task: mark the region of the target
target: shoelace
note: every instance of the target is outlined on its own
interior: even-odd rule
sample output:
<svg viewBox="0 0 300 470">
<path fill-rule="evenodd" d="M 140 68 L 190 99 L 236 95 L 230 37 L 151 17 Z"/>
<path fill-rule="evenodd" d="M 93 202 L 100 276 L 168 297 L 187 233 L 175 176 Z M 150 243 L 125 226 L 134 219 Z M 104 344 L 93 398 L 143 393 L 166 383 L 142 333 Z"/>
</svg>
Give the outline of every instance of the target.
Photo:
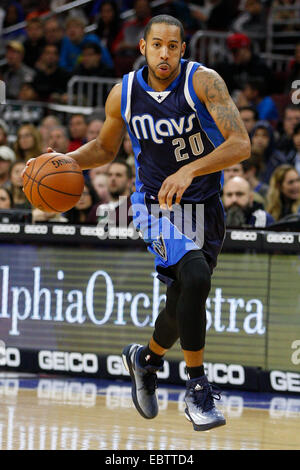
<svg viewBox="0 0 300 470">
<path fill-rule="evenodd" d="M 147 372 L 147 373 L 143 375 L 142 379 L 143 381 L 144 387 L 149 395 L 153 395 L 154 394 L 157 387 L 157 376 L 155 373 Z"/>
<path fill-rule="evenodd" d="M 197 407 L 202 409 L 202 411 L 210 411 L 214 406 L 214 399 L 219 400 L 221 399 L 221 390 L 211 385 L 207 385 L 209 386 L 205 386 L 202 390 L 195 390 L 195 388 L 192 389 L 193 396 L 194 398 L 194 402 Z"/>
</svg>

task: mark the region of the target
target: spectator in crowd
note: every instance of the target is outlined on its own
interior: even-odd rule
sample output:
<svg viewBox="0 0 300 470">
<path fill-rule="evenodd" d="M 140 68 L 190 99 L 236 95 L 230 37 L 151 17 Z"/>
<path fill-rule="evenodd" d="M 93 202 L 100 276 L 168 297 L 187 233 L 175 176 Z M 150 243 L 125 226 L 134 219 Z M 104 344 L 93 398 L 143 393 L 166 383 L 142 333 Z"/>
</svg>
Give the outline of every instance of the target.
<svg viewBox="0 0 300 470">
<path fill-rule="evenodd" d="M 121 76 L 131 70 L 136 59 L 140 57 L 139 42 L 143 35 L 144 29 L 151 18 L 151 9 L 149 0 L 135 0 L 134 3 L 135 18 L 124 23 L 112 46 L 112 50 L 114 58 L 116 72 L 116 76 L 122 77 Z"/>
<path fill-rule="evenodd" d="M 267 197 L 268 202 L 267 209 L 277 222 L 286 216 L 291 214 L 300 213 L 300 178 L 299 174 L 293 166 L 288 164 L 284 164 L 277 167 L 273 173 L 271 179 L 270 178 L 269 191 Z"/>
<path fill-rule="evenodd" d="M 129 135 L 126 131 L 118 156 L 118 158 L 123 158 L 126 162 L 126 163 L 130 165 L 132 169 L 133 175 L 135 178 L 135 159 L 131 140 Z"/>
<path fill-rule="evenodd" d="M 223 202 L 226 215 L 226 227 L 249 227 L 264 228 L 274 223 L 274 219 L 269 213 L 265 211 L 262 205 L 254 201 L 254 197 L 249 183 L 244 177 L 236 176 L 227 181 L 223 188 Z"/>
<path fill-rule="evenodd" d="M 99 173 L 101 174 L 96 174 L 92 180 L 91 181 L 92 186 L 97 194 L 100 203 L 108 203 L 110 200 L 110 196 L 108 188 L 108 177 L 106 173 Z"/>
<path fill-rule="evenodd" d="M 122 160 L 115 159 L 109 166 L 107 174 L 108 178 L 108 182 L 109 202 L 105 204 L 99 203 L 93 206 L 88 218 L 88 223 L 97 224 L 105 215 L 109 214 L 109 218 L 108 222 L 114 223 L 115 221 L 117 226 L 128 226 L 132 220 L 132 218 L 129 213 L 129 209 L 131 205 L 130 197 L 132 190 L 132 173 L 131 168 L 127 163 Z"/>
<path fill-rule="evenodd" d="M 51 12 L 51 0 L 40 0 L 37 2 L 35 2 L 34 7 L 26 16 L 26 20 L 28 21 L 33 18 L 46 16 L 47 15 Z"/>
<path fill-rule="evenodd" d="M 293 133 L 293 148 L 286 156 L 287 163 L 288 163 L 294 166 L 298 173 L 300 174 L 300 123 L 295 126 Z"/>
<path fill-rule="evenodd" d="M 43 23 L 40 18 L 36 17 L 37 18 L 33 18 L 27 22 L 26 29 L 27 37 L 23 44 L 24 48 L 24 63 L 29 67 L 33 69 L 40 55 L 45 44 L 44 34 L 43 29 Z"/>
<path fill-rule="evenodd" d="M 188 3 L 182 0 L 167 0 L 161 4 L 156 7 L 152 7 L 153 16 L 160 14 L 166 14 L 180 19 L 184 27 L 185 32 L 185 36 L 188 41 L 192 34 L 197 31 L 198 27 L 198 22 L 196 16 L 192 12 Z M 224 3 L 223 1 L 218 3 Z M 223 17 L 223 21 L 226 19 Z"/>
<path fill-rule="evenodd" d="M 112 45 L 118 34 L 121 28 L 122 22 L 120 18 L 118 6 L 116 2 L 112 0 L 105 0 L 101 2 L 100 9 L 99 19 L 97 21 L 97 26 L 96 33 L 98 37 L 102 40 L 102 42 L 107 48 L 112 55 Z"/>
<path fill-rule="evenodd" d="M 69 140 L 68 133 L 66 128 L 62 126 L 58 126 L 50 130 L 48 143 L 50 148 L 59 153 L 66 154 L 68 150 L 70 141 Z"/>
<path fill-rule="evenodd" d="M 11 193 L 7 187 L 1 186 L 0 187 L 0 210 L 5 210 L 14 208 L 13 207 L 13 201 Z"/>
<path fill-rule="evenodd" d="M 241 33 L 235 33 L 228 36 L 227 41 L 227 46 L 232 55 L 233 62 L 227 60 L 222 63 L 216 64 L 214 68 L 222 77 L 225 81 L 231 95 L 235 95 L 245 87 L 245 85 L 251 77 L 258 78 L 258 77 L 262 78 L 264 82 L 270 85 L 272 74 L 270 70 L 266 65 L 264 61 L 260 59 L 257 55 L 252 52 L 251 41 L 248 36 Z M 267 87 L 266 93 L 270 94 L 270 87 Z"/>
<path fill-rule="evenodd" d="M 91 185 L 87 182 L 85 182 L 84 188 L 81 196 L 79 200 L 75 206 L 69 211 L 64 214 L 67 219 L 68 219 L 69 223 L 76 224 L 84 224 L 88 223 L 88 216 L 93 206 L 98 202 L 98 198 L 96 193 Z"/>
<path fill-rule="evenodd" d="M 15 25 L 15 24 L 23 22 L 25 19 L 24 10 L 20 2 L 13 0 L 8 2 L 5 9 L 6 13 L 3 22 L 3 28 L 8 28 Z M 14 40 L 23 41 L 26 36 L 25 28 L 21 28 L 16 31 L 13 31 L 9 33 L 5 33 L 2 38 L 6 41 Z"/>
<path fill-rule="evenodd" d="M 42 151 L 42 141 L 41 136 L 38 130 L 34 125 L 30 124 L 24 124 L 19 127 L 17 133 L 17 137 L 16 141 L 14 145 L 14 149 L 17 159 L 25 162 L 32 158 L 36 158 L 37 156 L 41 155 Z"/>
<path fill-rule="evenodd" d="M 42 119 L 40 126 L 38 128 L 42 141 L 42 152 L 46 152 L 48 147 L 50 146 L 49 143 L 49 137 L 51 130 L 52 130 L 56 127 L 57 127 L 61 126 L 61 122 L 59 118 L 57 116 L 53 115 L 50 114 Z"/>
<path fill-rule="evenodd" d="M 204 2 L 204 4 L 201 8 L 193 10 L 193 15 L 202 25 L 202 29 L 205 29 L 217 31 L 223 31 L 228 29 L 236 13 L 236 2 L 229 0 L 209 0 Z"/>
<path fill-rule="evenodd" d="M 48 44 L 43 47 L 42 52 L 36 64 L 36 75 L 33 82 L 33 85 L 41 101 L 55 102 L 60 103 L 66 103 L 67 99 L 67 83 L 72 76 L 58 65 L 59 61 L 59 52 L 57 46 Z"/>
<path fill-rule="evenodd" d="M 277 148 L 281 151 L 286 155 L 293 149 L 293 134 L 295 126 L 300 122 L 300 109 L 299 105 L 293 104 L 289 104 L 285 109 L 283 119 L 283 128 L 279 139 L 276 144 Z"/>
<path fill-rule="evenodd" d="M 266 32 L 267 20 L 267 12 L 266 7 L 262 1 L 258 0 L 246 0 L 246 1 L 243 7 L 243 11 L 236 17 L 231 26 L 231 29 L 237 32 L 242 33 L 249 35 L 253 34 L 258 35 L 265 36 Z"/>
<path fill-rule="evenodd" d="M 63 39 L 61 48 L 59 65 L 63 68 L 72 73 L 74 69 L 79 63 L 81 58 L 82 48 L 86 42 L 95 42 L 100 46 L 102 53 L 102 60 L 105 65 L 109 67 L 113 67 L 113 63 L 107 48 L 103 45 L 98 37 L 94 34 L 85 34 L 85 20 L 81 17 L 71 17 L 66 20 L 65 29 L 66 27 L 66 34 Z"/>
<path fill-rule="evenodd" d="M 267 87 L 265 83 L 262 78 L 258 78 L 250 77 L 246 83 L 238 99 L 238 104 L 243 98 L 244 102 L 243 105 L 253 106 L 257 111 L 259 120 L 266 120 L 270 122 L 274 125 L 277 124 L 279 117 L 278 110 L 274 101 L 271 96 L 267 96 L 266 91 Z"/>
<path fill-rule="evenodd" d="M 49 18 L 44 20 L 44 33 L 45 43 L 47 44 L 56 45 L 60 54 L 64 32 L 62 24 L 60 18 L 55 16 L 53 16 Z"/>
<path fill-rule="evenodd" d="M 102 174 L 107 174 L 110 164 L 110 163 L 97 167 L 93 168 L 89 170 L 89 178 L 90 182 L 93 182 L 94 179 L 97 175 Z"/>
<path fill-rule="evenodd" d="M 1 144 L 0 149 L 0 184 L 3 188 L 3 186 L 8 187 L 10 183 L 9 178 L 11 165 L 15 162 L 16 158 L 16 156 L 12 149 L 9 147 Z"/>
<path fill-rule="evenodd" d="M 31 206 L 25 195 L 23 191 L 23 181 L 22 174 L 25 168 L 25 162 L 19 161 L 15 161 L 17 162 L 13 163 L 10 169 L 10 186 L 9 188 L 13 198 L 14 204 L 14 208 L 23 209 L 31 209 Z"/>
<path fill-rule="evenodd" d="M 242 119 L 247 130 L 248 134 L 250 134 L 254 126 L 258 120 L 258 113 L 254 106 L 243 106 L 238 108 Z"/>
<path fill-rule="evenodd" d="M 25 82 L 21 85 L 18 97 L 18 100 L 25 101 L 37 101 L 39 98 L 33 85 L 33 83 L 29 83 Z"/>
<path fill-rule="evenodd" d="M 259 176 L 262 172 L 263 168 L 263 165 L 259 156 L 253 153 L 250 158 L 242 162 L 243 170 L 243 176 L 249 183 L 251 188 L 254 193 L 254 196 L 259 195 L 261 201 L 265 207 L 266 202 L 267 194 L 269 188 L 268 185 L 260 180 Z"/>
<path fill-rule="evenodd" d="M 99 134 L 104 122 L 103 120 L 98 118 L 93 118 L 95 119 L 90 120 L 88 124 L 87 129 L 86 136 L 87 142 L 90 142 L 92 140 L 96 139 Z"/>
<path fill-rule="evenodd" d="M 6 99 L 17 99 L 19 94 L 21 85 L 25 82 L 32 82 L 35 74 L 35 71 L 23 63 L 24 52 L 24 48 L 23 44 L 17 41 L 9 41 L 6 47 L 6 52 L 5 56 L 6 60 L 6 63 L 0 67 L 0 79 L 4 81 L 6 85 Z"/>
<path fill-rule="evenodd" d="M 224 180 L 224 185 L 230 179 L 236 176 L 240 176 L 243 177 L 244 175 L 243 167 L 241 162 L 238 163 L 230 166 L 231 167 L 226 168 L 223 170 Z"/>
<path fill-rule="evenodd" d="M 7 141 L 8 133 L 8 127 L 4 120 L 0 119 L 0 145 L 6 145 Z"/>
<path fill-rule="evenodd" d="M 37 208 L 33 208 L 32 213 L 32 222 L 33 224 L 38 223 L 68 223 L 68 219 L 61 213 L 51 212 L 45 212 Z"/>
<path fill-rule="evenodd" d="M 266 121 L 258 121 L 254 127 L 250 134 L 251 145 L 252 153 L 257 155 L 257 157 L 261 160 L 261 164 L 263 169 L 259 176 L 262 182 L 268 184 L 271 175 L 276 167 L 286 162 L 286 158 L 282 152 L 277 149 L 276 144 L 274 133 L 272 126 Z"/>
<path fill-rule="evenodd" d="M 87 120 L 84 114 L 75 114 L 71 116 L 68 124 L 70 139 L 69 147 L 68 152 L 74 151 L 82 145 L 86 143 L 87 124 Z"/>
</svg>

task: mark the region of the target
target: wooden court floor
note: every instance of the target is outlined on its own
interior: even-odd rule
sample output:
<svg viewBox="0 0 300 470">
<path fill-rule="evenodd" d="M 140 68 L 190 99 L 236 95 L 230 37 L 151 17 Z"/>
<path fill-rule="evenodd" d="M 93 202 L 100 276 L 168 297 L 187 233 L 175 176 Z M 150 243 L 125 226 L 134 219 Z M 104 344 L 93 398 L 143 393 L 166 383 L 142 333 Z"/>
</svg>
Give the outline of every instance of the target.
<svg viewBox="0 0 300 470">
<path fill-rule="evenodd" d="M 227 426 L 204 432 L 195 432 L 184 416 L 184 387 L 159 386 L 160 414 L 153 420 L 146 420 L 139 416 L 131 402 L 129 382 L 88 381 L 77 379 L 20 377 L 0 375 L 0 450 L 241 450 L 300 450 L 300 397 L 283 395 L 263 394 L 236 391 L 224 392 L 220 407 L 227 418 Z"/>
</svg>

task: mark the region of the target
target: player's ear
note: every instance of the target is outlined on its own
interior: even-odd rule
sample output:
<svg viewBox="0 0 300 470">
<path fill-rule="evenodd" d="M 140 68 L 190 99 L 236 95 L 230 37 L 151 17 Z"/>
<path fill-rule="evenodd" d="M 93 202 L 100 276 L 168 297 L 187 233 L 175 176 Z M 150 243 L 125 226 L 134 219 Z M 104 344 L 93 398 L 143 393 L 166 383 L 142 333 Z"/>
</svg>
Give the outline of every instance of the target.
<svg viewBox="0 0 300 470">
<path fill-rule="evenodd" d="M 145 38 L 141 38 L 139 42 L 139 46 L 141 54 L 145 56 L 145 51 L 146 43 L 144 39 Z"/>
<path fill-rule="evenodd" d="M 185 53 L 186 48 L 186 44 L 187 43 L 183 42 L 181 48 L 181 57 L 183 57 Z"/>
</svg>

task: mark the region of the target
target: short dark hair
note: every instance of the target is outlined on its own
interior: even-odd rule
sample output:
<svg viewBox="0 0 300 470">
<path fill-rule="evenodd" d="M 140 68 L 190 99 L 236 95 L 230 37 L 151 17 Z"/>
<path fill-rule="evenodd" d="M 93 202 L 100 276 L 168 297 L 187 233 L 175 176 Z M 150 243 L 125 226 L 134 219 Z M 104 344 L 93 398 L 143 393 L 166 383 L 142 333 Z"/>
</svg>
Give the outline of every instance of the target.
<svg viewBox="0 0 300 470">
<path fill-rule="evenodd" d="M 128 179 L 132 179 L 133 175 L 132 169 L 130 165 L 125 161 L 125 159 L 120 158 L 116 157 L 110 164 L 110 166 L 116 163 L 124 166 L 126 170 L 126 174 Z"/>
<path fill-rule="evenodd" d="M 102 52 L 101 48 L 97 43 L 90 41 L 91 42 L 87 42 L 82 46 L 81 50 L 83 51 L 87 49 L 91 49 L 97 54 L 101 54 Z"/>
<path fill-rule="evenodd" d="M 250 106 L 243 106 L 239 108 L 239 112 L 246 111 L 246 110 L 252 112 L 254 117 L 255 121 L 257 121 L 259 117 L 258 111 L 253 106 L 249 105 Z"/>
<path fill-rule="evenodd" d="M 144 39 L 146 40 L 149 33 L 152 25 L 154 24 L 158 24 L 165 23 L 163 24 L 173 25 L 177 26 L 180 30 L 181 41 L 184 42 L 184 29 L 182 23 L 176 18 L 172 16 L 162 14 L 164 15 L 159 15 L 152 17 L 150 21 L 147 24 L 144 31 Z"/>
</svg>

